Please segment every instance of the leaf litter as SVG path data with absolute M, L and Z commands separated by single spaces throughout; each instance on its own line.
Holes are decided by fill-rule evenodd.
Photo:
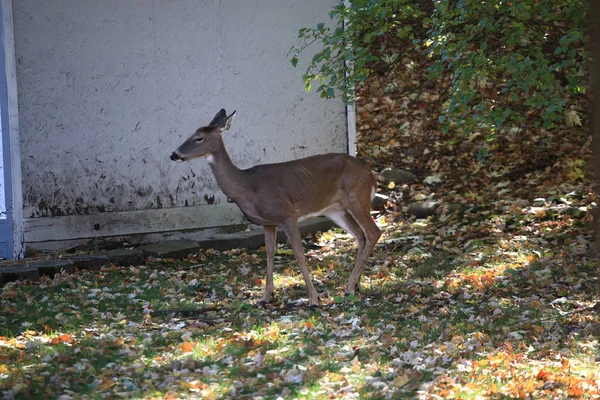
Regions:
M 376 220 L 384 233 L 363 276 L 360 294 L 345 299 L 343 294 L 356 254 L 355 239 L 337 229 L 305 239 L 313 276 L 323 306 L 315 311 L 306 307 L 304 283 L 288 246 L 279 244 L 275 264 L 275 302 L 263 305 L 259 303 L 265 283 L 265 252 L 238 249 L 224 252 L 206 250 L 182 260 L 155 259 L 132 267 L 108 266 L 99 271 L 78 271 L 35 282 L 12 282 L 0 291 L 0 392 L 5 399 L 212 398 L 299 398 L 600 398 L 600 297 L 598 261 L 592 256 L 591 212 L 597 202 L 581 160 L 588 160 L 589 151 L 571 151 L 585 145 L 585 139 L 562 131 L 543 144 L 557 151 L 558 158 L 542 156 L 541 135 L 524 132 L 511 144 L 500 140 L 490 145 L 493 158 L 483 163 L 475 156 L 484 134 L 457 142 L 436 133 L 435 126 L 399 119 L 398 102 L 363 92 L 357 103 L 361 158 L 377 172 L 386 167 L 409 168 L 423 179 L 419 183 L 391 185 L 381 180 L 379 190 L 388 197 Z M 441 204 L 433 216 L 422 220 L 405 214 L 407 203 L 434 199 Z M 412 110 L 413 121 L 426 120 L 426 106 Z M 398 125 L 411 134 L 398 136 Z

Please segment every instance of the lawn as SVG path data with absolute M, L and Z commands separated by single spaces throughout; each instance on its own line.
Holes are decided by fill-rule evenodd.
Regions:
M 260 305 L 265 275 L 265 261 L 263 251 L 204 251 L 182 260 L 148 260 L 144 265 L 107 267 L 99 271 L 78 271 L 35 282 L 8 283 L 0 292 L 0 391 L 6 399 L 75 398 L 304 398 L 600 398 L 600 295 L 597 263 L 588 257 L 590 234 L 586 227 L 588 199 L 582 190 L 570 194 L 570 208 L 532 207 L 517 201 L 501 201 L 485 209 L 468 209 L 421 220 L 381 216 L 377 221 L 385 232 L 362 279 L 361 294 L 351 298 L 342 297 L 357 249 L 349 236 L 337 229 L 304 240 L 317 289 L 323 306 L 315 311 L 305 306 L 305 288 L 289 247 L 279 244 L 275 272 L 276 299 L 273 304 Z M 570 211 L 579 206 L 579 214 Z

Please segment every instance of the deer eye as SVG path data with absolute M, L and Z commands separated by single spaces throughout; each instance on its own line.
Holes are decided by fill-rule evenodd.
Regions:
M 200 143 L 205 139 L 202 137 L 195 139 L 196 144 L 197 143 Z

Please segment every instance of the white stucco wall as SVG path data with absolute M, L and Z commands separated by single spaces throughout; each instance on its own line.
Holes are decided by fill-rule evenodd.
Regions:
M 266 0 L 245 2 L 230 0 L 104 0 L 68 0 L 54 1 L 20 0 L 13 3 L 22 162 L 24 208 L 27 241 L 37 241 L 175 229 L 173 221 L 162 223 L 161 218 L 173 219 L 175 213 L 187 222 L 186 230 L 194 225 L 185 215 L 224 213 L 223 224 L 234 222 L 240 215 L 227 204 L 204 160 L 177 165 L 169 160 L 168 155 L 198 127 L 207 123 L 220 108 L 237 109 L 237 118 L 224 139 L 233 159 L 241 168 L 267 162 L 287 160 L 324 152 L 346 152 L 347 146 L 345 113 L 342 101 L 324 101 L 313 93 L 306 94 L 301 81 L 302 67 L 292 68 L 286 53 L 296 41 L 298 28 L 326 20 L 328 12 L 337 1 L 307 0 Z M 198 216 L 198 225 L 219 224 L 219 218 Z M 127 219 L 128 228 L 119 229 L 118 223 Z

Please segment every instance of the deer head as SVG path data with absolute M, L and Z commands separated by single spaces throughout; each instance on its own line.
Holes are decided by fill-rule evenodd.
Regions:
M 170 159 L 179 162 L 201 157 L 211 157 L 213 153 L 222 147 L 221 140 L 221 134 L 229 129 L 236 112 L 235 111 L 227 117 L 226 110 L 221 109 L 215 116 L 208 126 L 200 127 L 182 144 L 171 154 Z

